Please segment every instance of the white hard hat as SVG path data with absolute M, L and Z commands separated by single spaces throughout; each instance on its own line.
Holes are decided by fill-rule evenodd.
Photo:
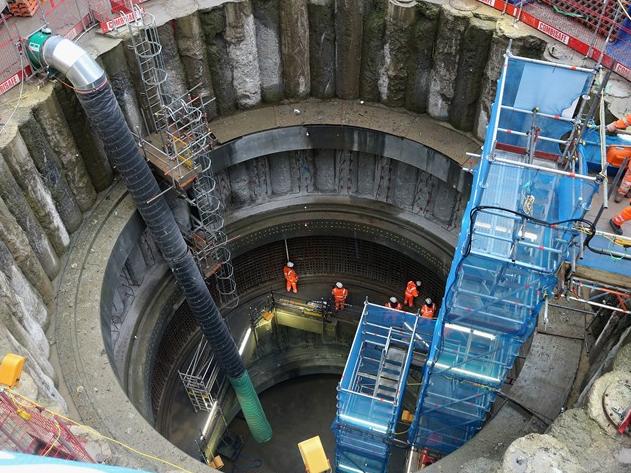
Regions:
M 289 268 L 293 268 L 294 267 L 294 263 L 290 261 L 289 262 L 288 260 L 287 265 Z
M 394 297 L 390 297 L 390 299 L 389 299 L 391 303 L 397 303 L 397 298 L 393 296 Z
M 426 305 L 430 305 L 432 304 L 432 300 L 431 298 L 427 298 L 425 301 Z
M 340 282 L 336 282 L 336 287 L 338 288 L 342 288 L 343 286 L 344 285 Z
M 416 282 L 416 286 L 419 286 L 420 287 L 422 283 L 420 282 L 422 281 L 417 280 Z

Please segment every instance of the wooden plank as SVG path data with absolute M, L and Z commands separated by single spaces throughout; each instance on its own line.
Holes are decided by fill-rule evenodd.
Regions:
M 167 181 L 174 182 L 177 187 L 183 190 L 189 187 L 197 177 L 197 172 L 190 162 L 181 163 L 177 167 L 178 161 L 172 158 L 161 150 L 162 146 L 161 137 L 157 134 L 152 134 L 146 138 L 147 145 L 144 146 L 145 155 L 148 160 L 161 174 Z
M 627 276 L 606 271 L 603 271 L 585 266 L 581 266 L 579 261 L 576 270 L 576 276 L 585 279 L 604 284 L 622 287 L 631 287 L 631 278 Z

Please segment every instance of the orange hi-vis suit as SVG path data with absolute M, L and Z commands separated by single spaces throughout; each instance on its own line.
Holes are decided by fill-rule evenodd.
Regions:
M 348 296 L 348 288 L 342 288 L 334 287 L 332 290 L 332 294 L 334 299 L 335 305 L 335 309 L 339 311 L 344 309 L 345 303 Z
M 419 292 L 416 285 L 415 281 L 409 281 L 406 287 L 404 297 L 404 304 L 408 305 L 408 307 L 413 307 L 414 303 L 414 298 L 419 297 Z
M 435 317 L 436 306 L 434 302 L 430 305 L 424 304 L 421 309 L 421 315 L 423 318 L 434 319 Z
M 616 216 L 612 218 L 612 222 L 619 227 L 623 225 L 626 222 L 631 220 L 631 202 L 630 205 L 626 207 L 618 214 Z
M 284 276 L 286 280 L 286 289 L 288 293 L 293 290 L 293 294 L 298 292 L 297 288 L 298 276 L 295 270 L 286 265 L 285 265 L 283 269 Z
M 607 162 L 613 166 L 620 167 L 625 159 L 629 159 L 626 172 L 621 181 L 617 191 L 618 197 L 618 201 L 625 197 L 631 188 L 631 146 L 609 146 L 607 149 Z M 618 129 L 623 130 L 630 126 L 631 126 L 631 114 L 627 114 L 621 119 L 607 125 L 607 130 L 612 132 Z
M 400 302 L 394 303 L 393 303 L 389 301 L 384 304 L 385 307 L 394 309 L 398 310 L 402 310 L 403 308 L 402 304 Z

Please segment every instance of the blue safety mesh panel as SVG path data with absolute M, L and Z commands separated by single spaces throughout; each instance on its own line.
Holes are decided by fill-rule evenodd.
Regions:
M 413 423 L 409 435 L 409 443 L 442 454 L 448 454 L 463 444 L 481 428 L 500 388 L 524 341 L 532 335 L 545 294 L 550 294 L 556 283 L 556 273 L 576 238 L 575 220 L 583 217 L 598 186 L 596 182 L 578 177 L 585 167 L 577 162 L 566 175 L 545 171 L 558 169 L 556 158 L 562 153 L 560 145 L 572 129 L 572 118 L 580 97 L 588 91 L 593 77 L 592 71 L 574 70 L 508 56 L 503 69 L 480 162 L 474 173 L 472 192 L 463 220 L 459 239 L 434 333 Z
M 431 345 L 431 338 L 434 331 L 435 321 L 418 317 L 414 314 L 366 303 L 338 389 L 337 402 L 337 414 L 333 426 L 336 439 L 336 450 L 335 463 L 337 472 L 364 473 L 382 473 L 386 472 L 390 451 L 390 441 L 395 437 L 395 429 L 402 412 L 402 401 L 414 351 L 427 353 Z

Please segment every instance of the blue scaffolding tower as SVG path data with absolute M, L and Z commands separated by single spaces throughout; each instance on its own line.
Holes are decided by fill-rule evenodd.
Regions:
M 473 185 L 437 320 L 429 321 L 410 314 L 367 303 L 338 390 L 338 408 L 334 428 L 337 443 L 336 472 L 385 473 L 392 442 L 400 443 L 396 435 L 410 364 L 416 353 L 424 351 L 421 386 L 417 393 L 416 408 L 405 444 L 444 456 L 466 443 L 481 427 L 523 343 L 532 335 L 543 303 L 556 289 L 559 267 L 578 252 L 588 225 L 582 220 L 603 177 L 587 175 L 582 139 L 587 124 L 586 101 L 597 71 L 513 56 L 507 51 L 480 160 L 473 174 Z
M 586 167 L 579 157 L 581 129 L 585 124 L 584 97 L 589 93 L 596 71 L 512 56 L 507 52 L 479 164 L 474 172 L 472 190 L 438 318 L 409 437 L 409 444 L 444 455 L 458 448 L 480 429 L 524 341 L 532 335 L 542 303 L 553 291 L 557 283 L 557 271 L 580 240 L 581 220 L 591 204 L 592 196 L 598 190 L 599 179 L 587 175 Z
M 336 450 L 335 463 L 337 472 L 356 473 L 385 473 L 390 455 L 390 446 L 396 435 L 396 429 L 402 410 L 402 403 L 414 353 L 427 353 L 431 344 L 431 338 L 436 321 L 420 318 L 413 314 L 373 304 L 366 303 L 338 389 L 337 402 L 337 414 L 333 427 L 336 437 Z

